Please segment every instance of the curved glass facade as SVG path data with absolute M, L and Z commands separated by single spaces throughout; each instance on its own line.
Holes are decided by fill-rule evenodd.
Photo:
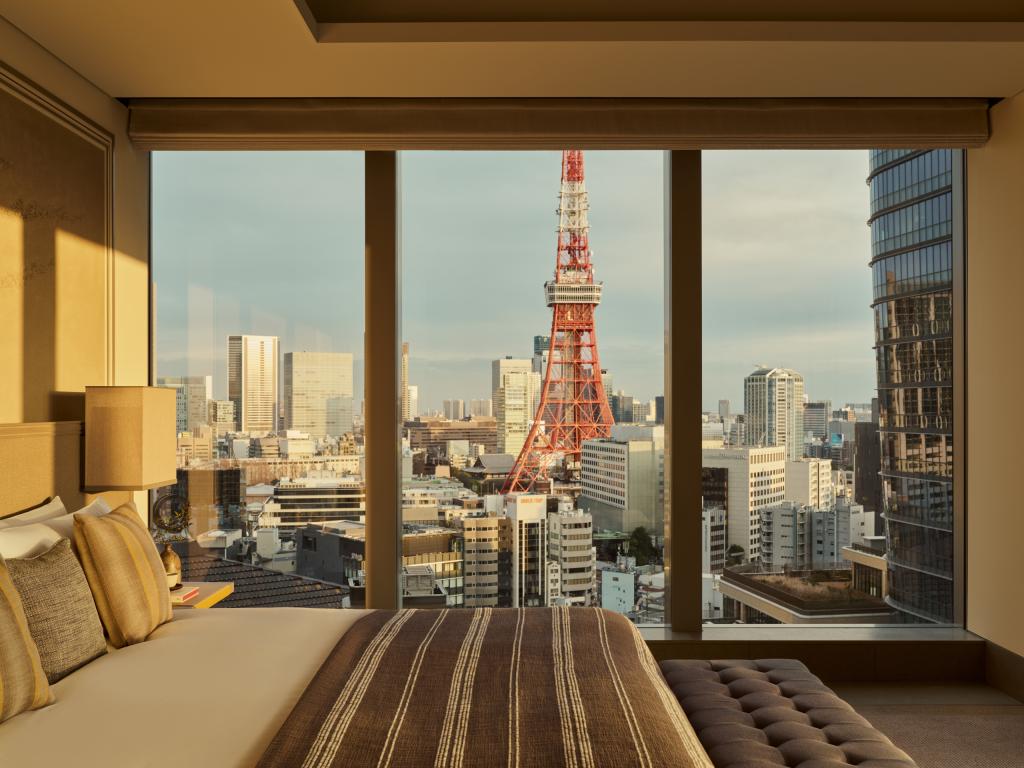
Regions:
M 953 622 L 953 396 L 952 283 L 953 261 L 953 179 L 956 154 L 953 150 L 875 150 L 870 153 L 870 176 L 872 269 L 881 459 L 889 585 L 888 600 L 907 621 Z

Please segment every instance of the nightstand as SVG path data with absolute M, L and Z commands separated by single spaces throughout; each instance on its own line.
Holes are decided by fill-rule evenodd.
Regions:
M 234 582 L 182 582 L 182 590 L 187 590 L 198 587 L 198 593 L 183 604 L 172 604 L 172 608 L 189 608 L 206 609 L 212 607 L 232 594 L 234 590 Z

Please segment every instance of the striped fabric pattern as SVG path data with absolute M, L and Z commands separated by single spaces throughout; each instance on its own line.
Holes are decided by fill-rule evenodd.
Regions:
M 360 620 L 344 634 L 275 737 L 259 764 L 264 768 L 339 768 L 357 765 L 398 768 L 429 766 L 436 768 L 599 768 L 626 766 L 652 768 L 711 768 L 711 763 L 634 626 L 621 615 L 594 608 L 562 608 L 377 611 Z
M 101 619 L 112 645 L 118 648 L 144 641 L 155 628 L 173 618 L 165 573 L 155 545 L 132 504 L 125 504 L 107 515 L 99 517 L 79 515 L 74 518 L 74 542 Z
M 24 711 L 40 708 L 52 702 L 52 696 L 35 643 L 32 638 L 19 594 L 15 588 L 5 562 L 0 557 L 0 723 Z

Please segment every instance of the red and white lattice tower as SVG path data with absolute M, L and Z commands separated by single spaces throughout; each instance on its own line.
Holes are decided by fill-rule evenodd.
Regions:
M 594 311 L 601 299 L 602 284 L 594 280 L 589 244 L 588 199 L 584 181 L 583 151 L 564 151 L 562 159 L 557 256 L 554 279 L 545 283 L 545 298 L 553 313 L 548 360 L 539 403 L 529 435 L 505 484 L 503 493 L 531 491 L 538 481 L 550 478 L 557 466 L 563 479 L 572 482 L 579 478 L 583 441 L 609 436 L 613 419 L 603 386 L 595 329 Z

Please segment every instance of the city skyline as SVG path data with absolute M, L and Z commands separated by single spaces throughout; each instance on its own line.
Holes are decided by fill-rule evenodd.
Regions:
M 225 395 L 224 337 L 233 334 L 278 335 L 282 351 L 352 352 L 356 411 L 362 396 L 362 165 L 359 153 L 157 153 L 154 162 L 154 229 L 158 375 L 213 375 L 215 397 Z M 773 152 L 705 152 L 704 295 L 704 409 L 713 410 L 720 397 L 742 403 L 742 379 L 759 363 L 795 368 L 806 376 L 808 395 L 837 402 L 870 400 L 874 389 L 864 181 L 866 152 Z M 410 342 L 410 382 L 419 386 L 420 411 L 441 410 L 443 399 L 487 397 L 491 360 L 506 355 L 529 357 L 533 336 L 550 331 L 550 318 L 542 296 L 543 281 L 550 277 L 554 242 L 558 153 L 417 153 L 403 154 L 404 337 Z M 662 154 L 657 152 L 587 152 L 595 269 L 606 287 L 596 320 L 603 361 L 619 389 L 647 401 L 663 391 L 663 199 Z M 772 301 L 769 317 L 758 317 L 757 293 L 782 264 L 786 272 L 779 290 L 788 301 Z M 502 301 L 494 302 L 494 270 L 511 262 L 516 268 L 502 270 Z M 487 239 L 499 218 L 502 237 Z M 487 242 L 489 258 L 479 259 L 481 242 Z M 836 258 L 820 258 L 823 246 Z

